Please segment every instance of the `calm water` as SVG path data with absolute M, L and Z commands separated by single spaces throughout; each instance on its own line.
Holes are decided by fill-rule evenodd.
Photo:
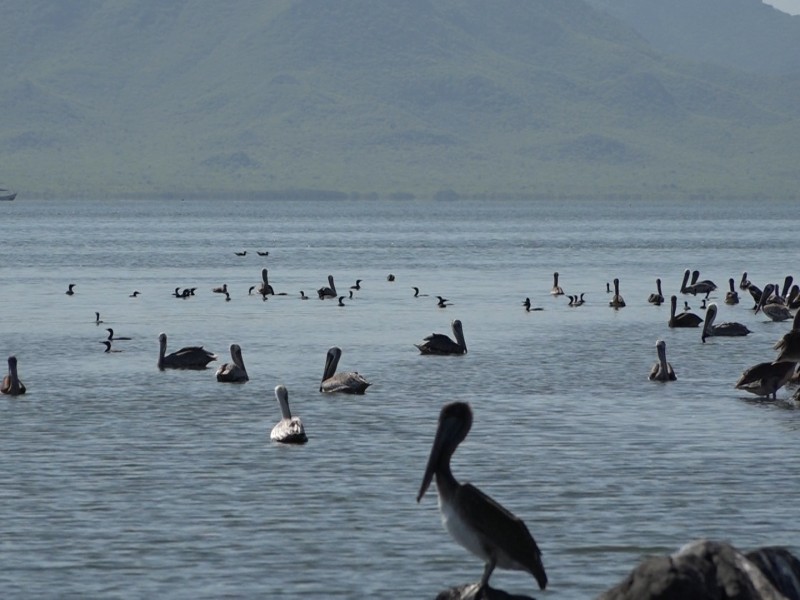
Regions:
M 753 314 L 748 296 L 735 308 L 722 304 L 729 276 L 739 280 L 744 269 L 759 286 L 797 273 L 797 216 L 791 204 L 632 204 L 621 202 L 545 203 L 354 202 L 47 202 L 24 199 L 2 204 L 0 351 L 18 356 L 26 397 L 0 397 L 0 587 L 3 597 L 190 598 L 432 598 L 445 587 L 478 580 L 484 566 L 443 531 L 433 486 L 419 505 L 415 501 L 441 406 L 456 399 L 472 403 L 474 428 L 453 459 L 455 477 L 476 484 L 526 521 L 543 551 L 551 586 L 542 594 L 528 574 L 497 570 L 493 586 L 538 597 L 591 598 L 622 579 L 645 554 L 670 552 L 700 536 L 729 540 L 742 549 L 778 543 L 800 552 L 797 464 L 800 414 L 784 388 L 777 402 L 764 402 L 732 388 L 742 369 L 775 356 L 770 346 L 791 327 Z M 665 295 L 678 292 L 684 268 L 696 268 L 719 285 L 720 321 L 740 320 L 754 331 L 748 338 L 700 340 L 700 331 L 667 328 L 669 306 L 653 307 L 646 300 L 661 276 Z M 374 383 L 364 397 L 323 397 L 317 391 L 328 346 L 342 346 L 341 370 L 358 370 Z M 157 371 L 157 335 L 169 334 L 169 350 L 201 343 L 221 357 L 204 372 Z M 294 413 L 303 419 L 310 441 L 304 447 L 271 444 L 268 433 L 280 416 L 272 389 L 285 383 Z M 462 319 L 470 353 L 463 357 L 422 357 L 412 345 L 433 331 L 449 333 L 452 318 Z M 251 380 L 244 385 L 218 384 L 213 375 L 232 342 L 240 343 Z M 679 381 L 661 385 L 647 380 L 658 337 L 664 339 Z M 315 298 L 330 273 L 343 291 L 360 278 L 363 287 L 345 307 Z M 585 292 L 587 303 L 578 309 L 549 294 L 555 269 L 567 293 Z M 265 302 L 247 292 L 267 266 L 277 295 Z M 618 276 L 627 308 L 610 309 L 604 284 Z M 99 343 L 108 327 L 133 340 L 115 343 L 121 353 L 106 354 Z M 171 297 L 175 286 L 199 288 L 188 301 Z M 544 311 L 525 313 L 520 302 L 527 296 Z M 231 291 L 230 303 L 210 288 L 225 283 Z M 452 307 L 437 309 L 436 294 L 450 298 Z M 70 282 L 77 283 L 74 297 L 63 294 Z M 413 298 L 412 285 L 430 296 Z M 699 314 L 699 299 L 687 297 Z

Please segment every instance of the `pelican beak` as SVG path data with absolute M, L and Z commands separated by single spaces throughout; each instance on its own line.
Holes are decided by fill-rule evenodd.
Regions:
M 443 426 L 445 422 L 441 422 L 437 430 L 420 488 L 417 497 L 417 502 L 419 502 L 431 484 L 433 477 L 438 467 L 443 453 L 443 449 L 448 442 L 451 436 L 448 432 L 448 428 Z

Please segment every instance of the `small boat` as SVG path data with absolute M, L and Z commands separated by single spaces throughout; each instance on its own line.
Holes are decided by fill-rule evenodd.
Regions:
M 0 201 L 12 201 L 17 197 L 17 193 L 10 189 L 0 188 Z

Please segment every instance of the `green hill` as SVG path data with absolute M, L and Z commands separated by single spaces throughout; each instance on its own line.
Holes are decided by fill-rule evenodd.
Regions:
M 218 2 L 211 0 L 86 0 L 58 3 L 30 0 L 7 6 L 0 27 L 0 74 L 0 179 L 25 195 L 102 197 L 155 195 L 206 196 L 304 194 L 439 197 L 475 196 L 798 197 L 800 190 L 797 165 L 800 146 L 800 77 L 762 77 L 665 57 L 622 22 L 578 0 L 407 0 L 305 0 Z

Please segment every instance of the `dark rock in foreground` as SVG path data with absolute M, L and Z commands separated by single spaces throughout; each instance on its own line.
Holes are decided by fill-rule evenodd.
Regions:
M 479 583 L 474 583 L 454 587 L 441 592 L 436 596 L 436 600 L 535 600 L 529 596 L 519 595 L 512 595 L 500 590 L 492 588 L 488 585 L 482 590 L 479 589 Z
M 619 584 L 600 596 L 600 600 L 800 600 L 800 561 L 787 550 L 776 547 L 767 547 L 743 554 L 728 543 L 700 540 L 682 547 L 676 554 L 648 558 L 638 566 Z

